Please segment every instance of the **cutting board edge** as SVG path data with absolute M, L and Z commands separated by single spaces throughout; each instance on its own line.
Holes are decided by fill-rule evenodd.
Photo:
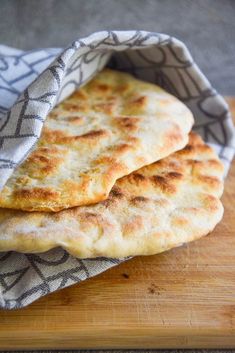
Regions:
M 22 338 L 20 330 L 14 337 L 0 332 L 0 351 L 6 350 L 25 349 L 37 350 L 44 349 L 147 349 L 156 348 L 160 349 L 185 348 L 192 349 L 201 348 L 235 348 L 235 333 L 234 329 L 229 330 L 217 329 L 219 330 L 212 329 L 206 330 L 198 329 L 198 331 L 182 328 L 182 330 L 169 328 L 166 333 L 166 328 L 161 330 L 156 330 L 156 328 L 146 328 L 137 330 L 133 328 L 132 330 L 118 329 L 109 330 L 107 338 L 103 329 L 95 330 L 92 334 L 86 330 L 80 330 L 79 335 L 76 331 L 64 332 L 64 333 L 57 331 L 56 336 L 54 331 L 48 331 L 41 334 L 40 332 L 28 333 L 27 337 Z

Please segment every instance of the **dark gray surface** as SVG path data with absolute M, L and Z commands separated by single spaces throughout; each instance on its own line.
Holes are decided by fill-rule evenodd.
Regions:
M 116 349 L 112 350 L 108 349 L 109 350 L 76 350 L 72 349 L 74 350 L 40 350 L 34 351 L 30 350 L 10 351 L 0 351 L 3 353 L 13 353 L 11 352 L 18 353 L 235 353 L 235 349 L 172 349 L 146 349 L 132 350 L 134 349 L 122 350 Z
M 105 29 L 141 29 L 166 33 L 174 36 L 184 41 L 190 50 L 195 60 L 211 82 L 214 87 L 222 94 L 235 95 L 235 0 L 229 0 L 95 0 L 0 0 L 0 43 L 25 49 L 40 47 L 66 47 L 70 42 L 79 37 L 85 36 L 95 31 Z

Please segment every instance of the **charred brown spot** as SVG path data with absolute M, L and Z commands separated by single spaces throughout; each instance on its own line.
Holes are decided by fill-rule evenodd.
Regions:
M 46 154 L 49 155 L 58 155 L 60 154 L 60 150 L 57 148 L 53 146 L 49 146 L 51 147 L 39 147 L 36 151 L 37 153 L 41 153 L 41 152 Z M 28 160 L 30 157 L 29 155 Z
M 66 110 L 73 111 L 77 111 L 78 109 L 78 105 L 76 104 L 68 103 L 64 103 L 64 107 Z
M 138 182 L 139 181 L 143 181 L 147 178 L 145 176 L 139 173 L 134 173 L 131 175 L 134 180 Z
M 123 144 L 119 144 L 114 146 L 112 146 L 108 149 L 114 153 L 118 153 L 116 154 L 121 155 L 129 151 L 134 147 L 126 143 L 121 143 Z
M 90 219 L 96 219 L 97 218 L 97 214 L 90 212 L 84 212 L 83 215 L 85 218 L 89 220 Z
M 140 141 L 137 137 L 133 136 L 128 136 L 128 142 L 133 144 L 137 144 L 135 145 L 139 144 Z
M 136 131 L 138 128 L 138 123 L 140 120 L 139 118 L 131 117 L 117 117 L 116 119 L 116 123 L 121 127 L 131 131 Z
M 113 188 L 110 194 L 112 197 L 120 199 L 124 197 L 124 195 L 121 191 L 121 190 L 117 188 Z
M 183 175 L 181 173 L 175 172 L 169 172 L 168 174 L 167 172 L 167 177 L 169 177 L 169 179 L 177 179 L 178 180 L 183 178 Z
M 101 164 L 102 165 L 112 165 L 112 168 L 115 164 L 116 166 L 117 160 L 115 158 L 108 156 L 104 155 L 103 157 L 101 154 L 101 157 L 99 157 L 94 160 L 93 161 L 93 165 L 96 166 Z
M 149 178 L 139 173 L 132 173 L 128 175 L 127 174 L 126 178 L 130 184 L 137 185 L 135 186 L 140 186 L 144 185 L 143 186 L 147 183 L 148 183 Z
M 193 145 L 189 145 L 188 143 L 188 145 L 184 147 L 185 148 L 178 152 L 179 153 L 184 152 L 185 151 L 190 152 L 195 150 L 195 147 Z
M 28 161 L 29 161 L 33 163 L 39 163 L 37 162 L 47 163 L 49 162 L 49 158 L 48 158 L 44 156 L 39 154 L 39 153 L 36 153 L 32 154 L 30 157 L 29 155 Z
M 136 99 L 131 102 L 138 105 L 144 105 L 146 102 L 148 98 L 146 97 L 148 96 L 141 96 Z
M 220 202 L 216 197 L 212 195 L 207 194 L 205 195 L 204 196 L 204 202 L 207 209 L 213 211 L 217 211 L 219 207 L 219 202 Z
M 57 166 L 57 165 L 53 163 L 49 164 L 42 168 L 41 169 L 42 174 L 47 175 L 53 173 L 55 170 L 56 172 Z
M 93 109 L 97 111 L 105 112 L 105 113 L 109 114 L 113 113 L 115 106 L 116 105 L 114 101 L 110 101 L 112 102 L 102 103 L 98 103 L 93 106 Z
M 208 185 L 209 187 L 216 188 L 220 185 L 220 181 L 217 177 L 213 176 L 199 175 L 198 174 L 197 179 L 205 185 Z
M 63 131 L 59 130 L 51 130 L 47 128 L 44 128 L 42 134 L 41 139 L 43 142 L 54 143 L 60 142 L 63 138 L 67 136 Z
M 148 202 L 150 199 L 146 197 L 140 196 L 138 196 L 133 198 L 132 197 L 131 202 L 135 204 L 138 203 Z
M 177 170 L 177 172 L 182 170 L 182 163 L 181 161 L 171 160 L 169 156 L 168 158 L 164 159 L 163 159 L 152 164 L 153 165 L 157 166 L 166 170 Z
M 103 92 L 106 92 L 110 90 L 112 88 L 110 86 L 106 84 L 100 84 L 102 83 L 96 85 L 96 87 L 97 89 Z
M 79 215 L 79 217 L 81 222 L 82 228 L 85 224 L 86 227 L 88 222 L 89 223 L 96 226 L 101 225 L 102 225 L 103 221 L 104 221 L 101 215 L 99 214 L 94 213 L 90 212 L 84 212 Z
M 212 152 L 212 150 L 210 146 L 205 144 L 203 145 L 197 145 L 197 150 L 199 154 L 202 153 L 206 153 L 204 154 Z
M 121 84 L 116 87 L 115 90 L 117 93 L 123 93 L 127 91 L 129 89 L 130 85 L 126 83 L 127 84 Z
M 93 130 L 81 135 L 72 136 L 68 136 L 68 135 L 57 139 L 57 143 L 70 143 L 82 140 L 83 141 L 88 141 L 93 140 L 95 141 L 101 138 L 108 136 L 109 134 L 107 130 Z
M 181 217 L 173 217 L 172 221 L 171 219 L 171 224 L 177 227 L 182 227 L 187 226 L 187 225 L 189 222 L 187 218 Z
M 87 100 L 88 98 L 84 91 L 82 90 L 78 90 L 74 92 L 72 96 L 72 98 L 76 98 L 80 100 Z
M 63 157 L 61 154 L 61 152 L 54 148 L 50 148 L 40 147 L 30 155 L 26 161 L 22 166 L 23 168 L 27 168 L 28 174 L 32 177 L 41 177 L 49 174 L 52 172 L 56 171 L 58 167 L 63 161 Z
M 31 199 L 50 200 L 54 200 L 54 199 L 59 197 L 59 193 L 55 191 L 51 190 L 47 188 L 35 188 L 37 187 L 30 189 L 26 189 L 16 190 L 14 193 L 14 197 L 18 198 Z
M 215 159 L 211 159 L 207 160 L 207 162 L 208 163 L 210 167 L 222 169 L 220 170 L 223 170 L 223 166 L 221 162 Z
M 55 119 L 59 116 L 59 113 L 57 113 L 53 111 L 49 113 L 48 118 Z
M 69 116 L 65 118 L 65 120 L 72 124 L 79 125 L 84 122 L 84 119 L 82 117 L 76 116 Z
M 27 185 L 27 184 L 30 180 L 31 179 L 27 176 L 26 175 L 19 177 L 16 179 L 16 183 L 17 185 L 20 184 L 22 188 L 22 185 Z
M 108 132 L 105 130 L 99 129 L 101 130 L 93 130 L 89 132 L 79 136 L 76 137 L 81 138 L 92 138 L 92 139 L 94 138 L 106 136 L 108 135 Z
M 202 162 L 197 160 L 191 159 L 187 159 L 186 164 L 193 166 L 196 166 L 194 165 L 198 166 L 202 164 Z
M 205 145 L 199 144 L 192 145 L 188 144 L 183 150 L 177 152 L 177 154 L 182 154 L 187 156 L 188 155 L 192 157 L 193 156 L 197 154 L 197 155 L 201 155 L 209 153 L 211 153 L 212 150 L 211 150 L 210 146 L 203 144 Z
M 166 177 L 161 176 L 157 175 L 155 175 L 151 177 L 151 179 L 155 186 L 159 187 L 162 191 L 168 193 L 172 193 L 176 192 L 176 190 L 175 186 L 170 184 Z
M 109 198 L 99 203 L 102 205 L 106 208 L 108 208 L 114 203 L 114 199 L 113 199 L 109 197 Z
M 144 221 L 143 217 L 138 215 L 133 215 L 135 216 L 130 217 L 127 222 L 123 224 L 122 231 L 123 229 L 123 235 L 126 237 L 132 236 L 133 234 L 133 233 L 137 232 L 142 228 L 143 228 Z
M 78 112 L 82 110 L 86 110 L 88 108 L 87 104 L 86 104 L 83 102 L 77 102 L 76 104 L 74 103 L 65 103 L 67 102 L 63 103 L 63 107 L 66 111 L 77 112 Z

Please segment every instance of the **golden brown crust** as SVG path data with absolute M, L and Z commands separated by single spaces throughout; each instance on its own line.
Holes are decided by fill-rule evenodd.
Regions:
M 94 203 L 105 199 L 117 179 L 143 166 L 151 163 L 164 157 L 186 145 L 193 121 L 192 114 L 183 104 L 157 86 L 138 80 L 127 74 L 106 69 L 94 79 L 55 108 L 47 118 L 37 148 L 19 168 L 13 174 L 0 194 L 0 207 L 20 209 L 30 211 L 56 211 L 75 206 Z M 167 182 L 159 182 L 163 187 L 167 188 Z
M 0 251 L 15 250 L 25 252 L 42 252 L 57 246 L 61 246 L 74 255 L 80 258 L 87 258 L 103 256 L 110 257 L 120 257 L 136 255 L 148 255 L 158 253 L 198 238 L 210 232 L 221 219 L 223 212 L 223 208 L 219 198 L 222 194 L 223 186 L 222 178 L 223 172 L 223 166 L 210 147 L 206 146 L 198 135 L 191 133 L 189 143 L 184 150 L 175 153 L 160 161 L 144 167 L 133 173 L 118 180 L 106 200 L 91 206 L 76 207 L 56 213 L 25 212 L 2 209 L 0 213 Z M 77 186 L 70 185 L 69 190 Z

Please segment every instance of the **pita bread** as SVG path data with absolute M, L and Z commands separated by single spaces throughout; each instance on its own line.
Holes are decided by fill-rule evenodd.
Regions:
M 223 172 L 223 166 L 210 147 L 203 143 L 200 137 L 192 133 L 189 144 L 182 150 L 160 161 L 145 167 L 117 181 L 110 194 L 108 199 L 95 205 L 74 208 L 56 213 L 30 213 L 1 209 L 0 216 L 0 251 L 16 250 L 22 252 L 43 252 L 57 246 L 61 246 L 73 255 L 79 258 L 89 258 L 102 256 L 115 258 L 128 256 L 156 254 L 201 237 L 210 232 L 221 219 L 223 214 L 223 207 L 219 199 L 223 190 L 222 176 Z
M 10 208 L 31 211 L 57 211 L 75 206 L 91 204 L 106 199 L 112 187 L 117 179 L 166 156 L 175 151 L 184 147 L 188 140 L 188 135 L 193 123 L 192 115 L 185 105 L 159 87 L 136 79 L 128 74 L 106 69 L 97 75 L 93 80 L 55 108 L 48 117 L 45 123 L 42 134 L 36 149 L 28 158 L 14 173 L 5 186 L 0 194 L 0 207 Z

